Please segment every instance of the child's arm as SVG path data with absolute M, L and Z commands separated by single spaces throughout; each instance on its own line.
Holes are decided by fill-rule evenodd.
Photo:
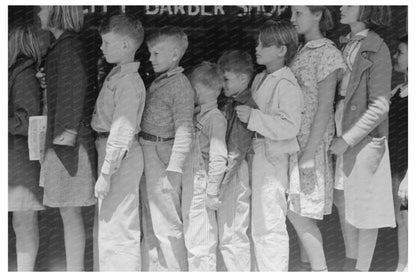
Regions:
M 117 87 L 115 95 L 115 108 L 112 120 L 112 124 L 106 146 L 106 153 L 103 164 L 100 170 L 100 175 L 97 181 L 95 190 L 97 197 L 103 198 L 109 192 L 111 176 L 118 170 L 123 159 L 126 155 L 130 147 L 134 137 L 134 133 L 141 119 L 144 107 L 145 97 L 145 89 L 141 80 L 130 78 L 126 78 Z
M 251 146 L 253 136 L 254 132 L 247 129 L 247 124 L 242 122 L 237 118 L 235 124 L 232 131 L 227 145 L 228 153 L 228 158 L 227 169 L 223 180 L 223 184 L 226 185 L 230 182 L 240 167 L 240 166 Z M 252 98 L 245 104 L 252 108 L 258 108 L 256 104 Z M 235 138 L 234 129 L 237 129 L 237 133 L 238 137 Z
M 169 163 L 166 171 L 175 172 L 181 174 L 183 173 L 183 168 L 185 160 L 191 148 L 193 129 L 193 117 L 194 107 L 193 90 L 188 80 L 184 77 L 176 81 L 173 85 L 173 92 L 174 98 L 172 106 L 174 124 L 175 126 L 175 138 Z
M 316 150 L 327 128 L 329 120 L 331 117 L 331 113 L 333 113 L 333 103 L 337 81 L 337 72 L 335 71 L 328 75 L 325 79 L 318 83 L 318 108 L 312 123 L 311 130 L 307 143 L 304 150 L 299 159 L 299 167 L 303 168 L 306 167 L 314 167 L 314 159 Z
M 301 119 L 302 99 L 302 94 L 299 86 L 296 85 L 287 80 L 283 79 L 278 84 L 272 96 L 270 113 L 267 114 L 259 109 L 251 109 L 251 111 L 248 122 L 248 129 L 255 131 L 268 138 L 274 140 L 283 140 L 295 138 L 299 131 Z M 237 107 L 237 112 L 239 107 Z
M 208 127 L 208 134 L 210 142 L 209 157 L 208 176 L 207 195 L 218 196 L 219 192 L 219 187 L 227 167 L 227 148 L 225 139 L 227 127 L 227 123 L 225 119 L 222 115 L 214 114 L 211 116 L 210 123 Z
M 369 76 L 367 84 L 368 106 L 367 110 L 362 114 L 359 120 L 344 133 L 342 137 L 345 142 L 351 147 L 356 145 L 384 120 L 388 117 L 391 81 L 392 66 L 391 63 L 390 54 L 387 46 L 384 42 L 379 51 L 373 54 L 373 58 L 370 60 L 374 63 L 369 70 Z
M 13 95 L 11 97 L 13 100 L 13 111 L 9 111 L 10 114 L 8 118 L 8 133 L 13 135 L 17 135 L 28 136 L 29 117 L 39 115 L 40 109 L 40 102 L 41 96 L 40 87 L 38 82 L 34 75 L 35 71 L 32 69 L 26 69 L 16 76 L 16 78 L 12 91 Z
M 80 122 L 82 118 L 87 82 L 87 78 L 81 57 L 77 51 L 81 51 L 77 47 L 72 45 L 73 41 L 71 40 L 63 41 L 62 50 L 58 61 L 58 74 L 56 108 L 54 132 L 54 138 L 53 143 L 57 145 L 71 146 L 75 146 L 76 140 L 78 133 Z

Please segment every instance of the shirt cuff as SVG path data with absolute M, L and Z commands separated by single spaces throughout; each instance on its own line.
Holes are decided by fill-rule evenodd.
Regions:
M 342 136 L 342 140 L 343 138 L 345 142 L 351 147 L 355 146 L 354 145 L 354 141 L 352 137 L 348 135 L 348 133 L 347 133 L 343 135 Z
M 207 178 L 209 178 L 207 187 L 206 191 L 208 195 L 219 195 L 219 189 L 221 180 L 223 176 L 223 174 L 219 174 L 221 175 L 212 175 Z
M 109 151 L 106 156 L 104 160 L 103 164 L 101 168 L 101 173 L 106 174 L 111 176 L 113 174 L 118 170 L 120 166 L 122 161 L 126 155 L 128 151 L 126 150 L 117 150 L 113 151 Z
M 70 130 L 66 129 L 58 136 L 54 138 L 53 143 L 53 144 L 57 145 L 70 146 L 75 146 L 76 142 L 77 134 L 77 132 Z

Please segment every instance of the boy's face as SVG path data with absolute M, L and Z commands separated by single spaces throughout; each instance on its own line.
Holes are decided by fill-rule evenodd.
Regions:
M 173 68 L 177 61 L 177 57 L 176 53 L 177 51 L 174 44 L 168 40 L 160 41 L 153 45 L 148 45 L 149 53 L 150 51 L 150 56 L 149 60 L 152 64 L 153 69 L 155 73 L 163 73 L 168 71 Z
M 224 92 L 225 96 L 230 97 L 235 95 L 239 93 L 247 88 L 247 83 L 245 78 L 249 77 L 244 75 L 246 74 L 237 74 L 233 72 L 227 71 L 223 73 L 224 81 Z
M 117 63 L 121 62 L 124 54 L 123 43 L 123 37 L 113 32 L 108 32 L 110 33 L 102 34 L 101 36 L 102 40 L 102 44 L 100 48 L 102 51 L 105 58 L 108 63 Z
M 258 44 L 256 48 L 256 58 L 257 64 L 262 65 L 266 65 L 271 63 L 281 58 L 279 54 L 279 49 L 274 45 L 267 47 L 263 46 L 260 40 L 258 40 Z

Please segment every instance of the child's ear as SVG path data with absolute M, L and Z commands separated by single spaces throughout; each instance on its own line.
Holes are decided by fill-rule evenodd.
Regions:
M 175 47 L 174 49 L 173 47 L 173 61 L 178 61 L 180 59 L 180 55 L 181 53 L 179 48 Z
M 122 44 L 123 49 L 128 49 L 130 45 L 130 43 L 127 39 L 123 39 Z
M 279 49 L 279 56 L 281 57 L 285 57 L 285 56 L 287 52 L 287 47 L 286 45 L 282 45 Z
M 246 74 L 242 73 L 238 75 L 238 77 L 241 82 L 248 83 L 249 79 L 249 76 Z

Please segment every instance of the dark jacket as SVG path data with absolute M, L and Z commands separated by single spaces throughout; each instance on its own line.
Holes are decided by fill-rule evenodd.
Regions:
M 238 119 L 235 107 L 239 105 L 246 105 L 252 108 L 258 108 L 254 100 L 253 99 L 249 90 L 245 90 L 234 98 L 226 98 L 221 102 L 219 104 L 219 108 L 223 113 L 227 121 L 226 143 L 227 143 L 228 156 L 227 169 L 223 180 L 223 184 L 227 184 L 231 181 L 241 164 L 250 148 L 254 132 L 247 129 L 247 123 L 243 123 Z
M 87 88 L 86 57 L 84 52 L 82 43 L 77 34 L 71 32 L 65 31 L 51 46 L 47 54 L 45 62 L 45 67 L 47 90 L 48 126 L 46 141 L 46 149 L 53 147 L 57 155 L 64 166 L 72 177 L 76 174 L 78 166 L 78 150 L 79 144 L 85 143 L 92 160 L 94 159 L 93 154 L 95 150 L 89 148 L 94 148 L 92 143 L 93 139 L 92 133 L 88 127 L 89 123 L 85 119 L 91 116 L 86 114 L 85 101 L 87 94 Z
M 27 59 L 20 59 L 13 68 L 9 71 L 8 86 L 9 90 L 8 109 L 8 150 L 9 162 L 8 166 L 9 178 L 9 186 L 26 186 L 28 187 L 37 186 L 39 179 L 39 173 L 40 167 L 38 161 L 29 161 L 28 138 L 29 116 L 36 116 L 41 114 L 41 92 L 38 80 L 35 76 L 36 72 L 34 61 Z

